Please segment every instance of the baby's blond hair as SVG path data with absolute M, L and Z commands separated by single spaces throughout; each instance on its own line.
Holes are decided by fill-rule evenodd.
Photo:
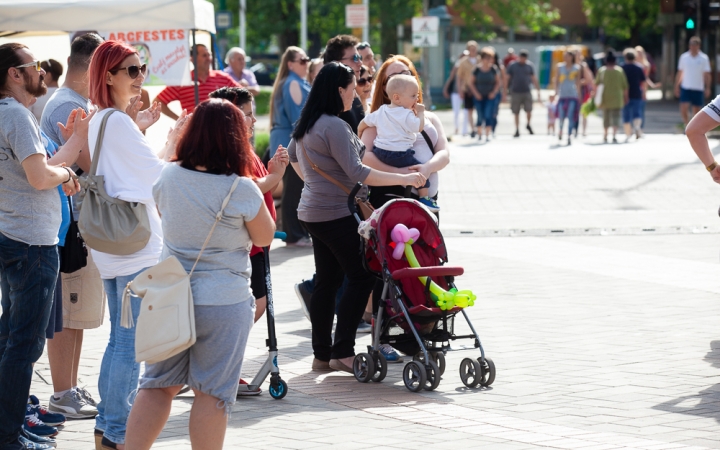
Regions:
M 386 87 L 386 93 L 391 99 L 394 94 L 401 94 L 406 92 L 413 88 L 416 93 L 419 89 L 417 81 L 413 76 L 409 75 L 400 74 L 391 77 L 388 81 Z

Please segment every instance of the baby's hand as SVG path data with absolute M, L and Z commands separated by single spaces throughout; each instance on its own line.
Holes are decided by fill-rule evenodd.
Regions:
M 417 103 L 416 105 L 415 103 L 414 109 L 417 115 L 425 112 L 425 107 L 423 104 L 419 103 Z

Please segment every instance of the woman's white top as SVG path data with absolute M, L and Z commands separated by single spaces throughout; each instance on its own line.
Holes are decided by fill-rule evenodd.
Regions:
M 92 256 L 99 270 L 101 278 L 108 279 L 131 275 L 158 263 L 163 247 L 163 238 L 160 218 L 152 193 L 153 185 L 158 179 L 166 162 L 158 157 L 133 120 L 125 112 L 117 111 L 108 118 L 96 174 L 104 176 L 105 188 L 108 195 L 125 201 L 142 203 L 146 205 L 151 229 L 151 237 L 144 249 L 130 255 L 114 255 L 92 250 Z M 112 109 L 108 108 L 95 114 L 90 123 L 88 136 L 90 157 L 94 158 L 95 146 L 100 125 L 104 116 Z

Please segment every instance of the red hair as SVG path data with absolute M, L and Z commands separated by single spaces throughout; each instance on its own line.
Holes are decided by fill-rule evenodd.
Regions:
M 91 101 L 102 109 L 119 105 L 113 105 L 112 98 L 110 94 L 111 86 L 107 84 L 106 78 L 107 73 L 117 69 L 120 65 L 127 57 L 137 53 L 136 49 L 120 41 L 109 40 L 104 42 L 97 48 L 92 57 L 88 69 L 88 94 Z
M 234 174 L 241 176 L 253 178 L 252 171 L 254 156 L 245 124 L 244 115 L 240 110 L 227 100 L 213 98 L 200 103 L 195 109 L 177 146 L 175 160 L 180 162 L 180 166 L 194 171 L 196 166 L 204 166 L 208 173 L 229 175 Z

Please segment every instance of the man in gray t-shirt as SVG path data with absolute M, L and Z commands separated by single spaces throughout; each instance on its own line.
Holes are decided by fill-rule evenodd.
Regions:
M 531 89 L 531 83 L 536 87 L 537 93 L 537 99 L 540 103 L 540 92 L 539 83 L 532 63 L 528 59 L 528 50 L 521 50 L 519 54 L 518 60 L 510 64 L 506 70 L 505 87 L 506 91 L 510 93 L 511 99 L 511 109 L 515 118 L 516 132 L 514 137 L 519 137 L 519 114 L 522 106 L 527 114 L 527 129 L 530 134 L 534 134 L 530 125 L 533 103 Z
M 48 165 L 37 121 L 28 108 L 34 99 L 45 94 L 47 88 L 43 80 L 45 73 L 26 46 L 18 43 L 0 44 L 0 282 L 2 311 L 0 335 L 0 448 L 25 448 L 25 437 L 21 435 L 31 383 L 32 365 L 41 356 L 45 342 L 43 330 L 47 328 L 59 267 L 57 246 L 61 217 L 61 205 L 57 186 L 62 184 L 64 193 L 71 196 L 80 189 L 72 169 Z

